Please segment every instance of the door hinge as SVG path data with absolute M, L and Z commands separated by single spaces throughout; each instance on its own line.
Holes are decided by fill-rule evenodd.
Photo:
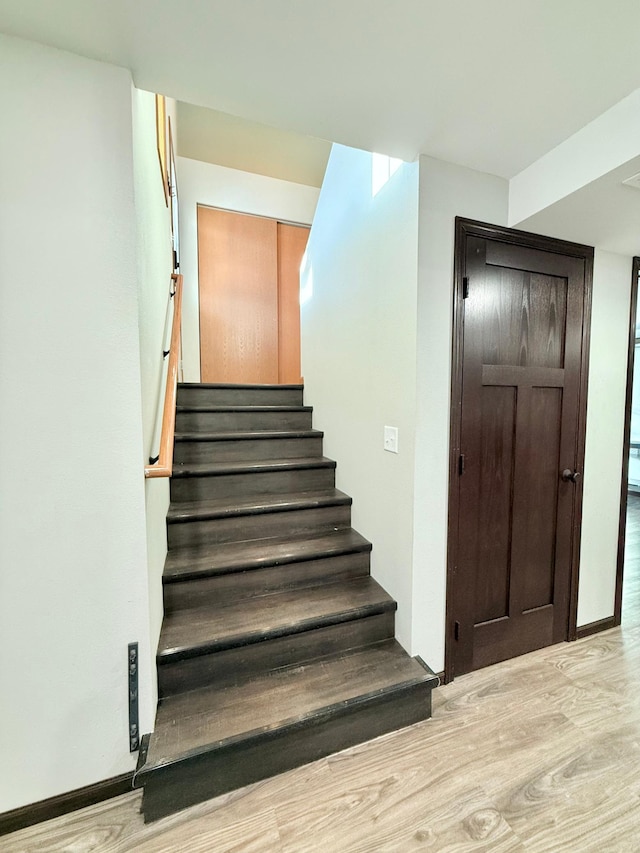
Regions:
M 460 624 L 457 620 L 454 623 L 454 637 L 455 641 L 459 641 L 459 634 Z
M 468 298 L 469 292 L 469 280 L 467 276 L 463 277 L 463 299 L 464 299 Z
M 458 464 L 458 469 L 459 475 L 463 475 L 465 471 L 465 456 L 464 454 L 460 454 Z

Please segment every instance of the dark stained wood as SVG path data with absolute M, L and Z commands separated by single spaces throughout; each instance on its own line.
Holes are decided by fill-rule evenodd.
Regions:
M 515 462 L 514 482 L 520 486 L 514 496 L 512 528 L 512 535 L 515 547 L 512 558 L 520 568 L 518 576 L 512 578 L 512 611 L 523 612 L 554 603 L 555 584 L 559 579 L 555 570 L 556 554 L 559 473 L 560 467 L 559 449 L 560 437 L 558 428 L 562 415 L 562 389 L 555 388 L 518 388 L 520 422 L 515 429 L 520 440 Z M 518 483 L 518 471 L 525 472 L 523 480 Z
M 583 327 L 588 318 L 592 249 L 573 245 L 562 255 L 567 244 L 458 219 L 456 250 L 456 297 L 452 413 L 446 677 L 453 676 L 567 638 L 575 628 L 574 601 L 577 590 L 573 581 L 578 562 L 581 485 L 562 483 L 560 473 L 564 467 L 581 470 L 584 448 L 585 389 L 588 347 L 583 345 Z M 469 281 L 468 297 L 464 299 L 463 277 Z M 458 460 L 464 454 L 464 473 L 460 476 Z
M 187 523 L 197 520 L 225 519 L 231 517 L 268 514 L 274 512 L 279 513 L 293 510 L 351 504 L 351 498 L 337 489 L 331 489 L 315 493 L 277 495 L 270 498 L 252 493 L 231 502 L 225 499 L 202 501 L 184 501 L 170 505 L 167 517 L 169 524 Z M 261 467 L 255 464 L 250 467 L 255 468 Z
M 163 595 L 165 614 L 175 610 L 201 607 L 204 601 L 215 599 L 219 602 L 255 598 L 257 585 L 264 594 L 315 586 L 369 576 L 370 566 L 370 551 L 365 549 L 359 550 L 355 549 L 345 554 L 333 554 L 329 552 L 314 559 L 306 559 L 300 562 L 286 562 L 271 566 L 250 567 L 243 570 L 218 574 L 205 574 L 165 585 Z M 254 575 L 255 570 L 259 572 L 259 578 Z
M 229 383 L 180 383 L 177 390 L 177 407 L 194 404 L 199 407 L 212 406 L 218 407 L 225 406 L 303 406 L 303 387 L 299 385 L 248 385 Z
M 624 429 L 619 528 L 614 613 L 614 625 L 620 625 L 622 617 L 623 591 L 625 556 L 628 495 L 628 473 L 629 463 L 634 370 L 635 366 L 635 352 L 636 324 L 638 304 L 638 287 L 640 275 L 640 257 L 634 257 L 632 271 L 627 372 Z
M 252 473 L 256 474 L 303 467 L 320 467 L 335 468 L 335 462 L 323 456 L 318 455 L 304 456 L 300 457 L 294 454 L 290 457 L 262 459 L 254 459 L 249 457 L 242 460 L 228 460 L 224 459 L 220 461 L 193 461 L 181 463 L 176 474 L 176 478 L 218 475 Z
M 261 539 L 270 536 L 278 537 L 286 534 L 289 529 L 301 534 L 315 535 L 335 529 L 351 527 L 350 504 L 336 500 L 323 506 L 310 506 L 297 509 L 289 508 L 282 512 L 260 513 L 248 513 L 241 515 L 212 519 L 191 517 L 187 523 L 170 524 L 168 528 L 168 540 L 169 548 L 191 546 L 208 543 L 212 546 L 240 539 Z
M 247 406 L 243 407 L 223 406 L 208 406 L 178 406 L 176 413 L 176 428 L 180 431 L 188 431 L 201 430 L 210 432 L 219 431 L 247 430 L 310 429 L 312 421 L 312 408 L 299 406 Z
M 157 657 L 159 707 L 157 724 L 138 767 L 138 784 L 144 784 L 143 810 L 147 822 L 183 807 L 431 716 L 431 692 L 438 682 L 428 667 L 408 656 L 393 640 L 396 603 L 370 576 L 371 544 L 351 528 L 351 498 L 335 489 L 335 462 L 322 456 L 323 433 L 311 430 L 311 408 L 302 406 L 302 386 L 190 385 L 180 385 L 170 508 L 167 517 L 169 550 L 163 579 L 164 615 Z
M 306 457 L 321 456 L 323 432 L 310 430 L 306 432 L 273 433 L 263 433 L 237 434 L 234 439 L 228 433 L 175 435 L 174 464 L 207 461 L 232 461 L 241 460 L 247 462 L 254 460 L 287 459 Z
M 286 538 L 236 542 L 217 547 L 213 552 L 209 549 L 184 549 L 168 554 L 163 577 L 165 613 L 182 608 L 196 607 L 209 600 L 253 598 L 258 584 L 263 594 L 367 576 L 369 572 L 369 557 L 372 545 L 355 531 L 350 529 L 334 531 L 319 537 Z
M 270 495 L 331 490 L 335 484 L 335 462 L 323 457 L 308 459 L 301 459 L 273 462 L 269 465 L 245 467 L 244 473 L 239 466 L 233 469 L 227 464 L 193 464 L 174 471 L 171 487 L 171 500 L 178 502 L 227 498 L 232 499 L 244 496 L 250 491 L 253 495 Z
M 158 650 L 158 659 L 160 664 L 169 659 L 183 659 L 203 653 L 261 642 L 267 637 L 298 633 L 328 624 L 334 624 L 389 610 L 395 610 L 395 603 L 370 576 L 345 583 L 329 584 L 311 588 L 257 596 L 249 601 L 245 599 L 219 602 L 187 612 L 181 611 L 167 615 L 163 623 Z
M 407 681 L 424 679 L 425 673 L 416 661 L 406 655 L 395 640 L 388 640 L 375 646 L 336 655 L 329 661 L 312 661 L 299 667 L 290 667 L 260 674 L 255 678 L 221 690 L 215 685 L 185 694 L 168 697 L 159 706 L 153 747 L 147 758 L 147 769 L 180 759 L 190 752 L 197 752 L 270 729 L 302 718 L 317 711 L 319 699 L 324 707 L 352 700 L 363 694 L 373 693 Z M 271 699 L 266 707 L 259 699 L 268 694 Z
M 492 278 L 484 282 L 483 297 L 484 325 L 482 363 L 487 365 L 562 368 L 564 363 L 564 332 L 566 321 L 567 297 L 564 277 L 535 274 L 529 270 L 505 269 L 495 269 Z M 492 267 L 497 268 L 495 246 L 490 242 L 486 248 L 485 262 Z M 509 253 L 504 247 L 500 254 L 500 261 L 505 265 L 509 256 L 513 254 L 513 247 L 509 246 Z
M 557 368 L 510 366 L 512 365 L 499 365 L 483 364 L 482 371 L 482 382 L 484 386 L 492 385 L 514 387 L 556 387 L 563 388 L 565 380 L 564 369 Z
M 446 684 L 452 682 L 454 675 L 454 658 L 451 645 L 457 642 L 459 626 L 457 619 L 457 610 L 452 607 L 456 590 L 458 554 L 460 507 L 460 493 L 457 485 L 460 463 L 460 435 L 462 403 L 462 374 L 465 284 L 466 228 L 464 221 L 457 217 L 455 225 L 454 262 L 454 306 L 452 322 L 452 350 L 450 423 L 449 446 L 450 445 L 447 536 L 447 564 L 445 630 L 445 662 L 442 683 Z
M 296 537 L 292 535 L 283 538 L 229 543 L 212 550 L 184 549 L 168 554 L 163 577 L 165 584 L 200 579 L 205 575 L 219 575 L 302 562 L 328 556 L 339 556 L 361 551 L 370 552 L 372 545 L 352 528 L 344 531 L 334 531 L 319 537 Z
M 426 674 L 423 681 L 408 682 L 350 702 L 339 703 L 288 726 L 278 727 L 255 737 L 210 753 L 197 755 L 182 762 L 152 771 L 144 782 L 143 811 L 146 822 L 158 819 L 190 805 L 319 759 L 337 751 L 423 720 L 431 715 L 431 689 L 437 682 Z
M 615 617 L 612 616 L 581 626 L 576 629 L 576 639 L 581 639 L 609 629 L 615 627 L 616 627 Z
M 132 790 L 133 784 L 133 771 L 122 775 L 105 780 L 0 814 L 0 836 L 52 819 L 120 795 Z
M 510 512 L 516 402 L 515 388 L 488 388 L 482 400 L 482 420 L 484 427 L 481 440 L 481 479 L 488 487 L 483 494 L 479 510 L 479 552 L 482 556 L 482 564 L 478 566 L 475 591 L 476 599 L 476 618 L 479 623 L 501 618 L 508 613 L 509 587 L 505 573 L 497 570 L 509 560 L 510 538 L 508 529 L 502 521 Z
M 345 650 L 359 648 L 380 643 L 394 637 L 394 609 L 388 609 L 368 616 L 363 613 L 358 617 L 345 621 L 318 625 L 301 633 L 268 637 L 262 642 L 236 646 L 191 658 L 165 661 L 158 668 L 158 691 L 161 698 L 215 684 L 221 689 L 247 678 L 254 678 L 258 672 L 272 671 L 284 667 L 297 666 L 312 659 L 329 658 Z

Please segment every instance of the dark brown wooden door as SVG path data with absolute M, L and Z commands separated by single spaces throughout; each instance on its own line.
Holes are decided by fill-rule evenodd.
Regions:
M 567 639 L 570 609 L 572 552 L 577 524 L 576 501 L 582 462 L 579 435 L 586 269 L 586 259 L 469 234 L 464 235 L 463 257 L 466 295 L 462 304 L 462 381 L 458 475 L 457 553 L 449 604 L 453 617 L 453 669 L 457 675 Z

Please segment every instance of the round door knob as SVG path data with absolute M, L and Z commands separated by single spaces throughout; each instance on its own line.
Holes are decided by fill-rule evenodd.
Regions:
M 573 482 L 574 484 L 578 482 L 581 476 L 580 472 L 569 469 L 564 469 L 562 473 L 562 480 L 566 482 Z

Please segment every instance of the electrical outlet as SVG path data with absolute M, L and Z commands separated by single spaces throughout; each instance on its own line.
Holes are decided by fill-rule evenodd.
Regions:
M 384 450 L 395 453 L 398 453 L 398 428 L 389 426 L 384 426 Z

